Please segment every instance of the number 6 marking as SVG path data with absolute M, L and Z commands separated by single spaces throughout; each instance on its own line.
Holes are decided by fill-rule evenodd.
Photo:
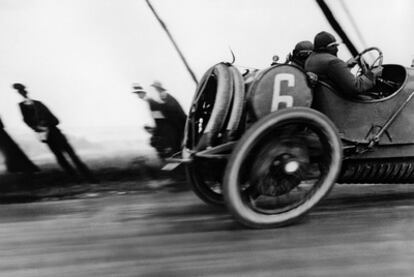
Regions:
M 289 95 L 280 95 L 281 89 L 281 82 L 283 81 L 287 81 L 289 87 L 293 87 L 295 84 L 295 79 L 293 74 L 283 73 L 275 75 L 275 79 L 274 82 L 273 95 L 271 109 L 272 112 L 278 110 L 280 102 L 281 103 L 285 103 L 286 107 L 292 107 L 293 105 L 293 97 Z

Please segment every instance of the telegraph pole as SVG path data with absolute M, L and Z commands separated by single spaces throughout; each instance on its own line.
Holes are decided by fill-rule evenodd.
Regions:
M 346 34 L 343 29 L 338 22 L 330 9 L 327 5 L 324 0 L 316 0 L 317 3 L 321 9 L 329 23 L 336 32 L 340 37 L 347 47 L 353 56 L 357 56 L 359 52 L 351 41 Z
M 171 41 L 174 47 L 178 53 L 185 66 L 187 70 L 191 76 L 193 80 L 196 84 L 197 86 L 198 82 L 197 79 L 194 73 L 190 67 L 183 54 L 179 48 L 177 44 L 169 31 L 166 25 L 159 16 L 150 2 L 150 0 L 146 0 L 146 2 L 161 26 L 164 30 Z

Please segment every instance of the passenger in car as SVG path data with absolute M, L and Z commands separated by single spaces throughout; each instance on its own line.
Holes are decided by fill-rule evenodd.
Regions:
M 301 41 L 296 44 L 294 49 L 293 49 L 292 53 L 289 54 L 286 60 L 286 63 L 289 63 L 297 66 L 301 68 L 302 69 L 304 69 L 305 62 L 310 55 L 311 55 L 314 48 L 314 46 L 312 42 L 305 40 L 307 41 Z
M 337 57 L 338 47 L 339 44 L 332 34 L 323 31 L 317 34 L 314 39 L 314 51 L 305 62 L 305 71 L 312 72 L 318 75 L 319 80 L 326 82 L 346 95 L 360 95 L 374 87 L 377 76 L 381 76 L 382 68 L 379 67 L 362 75 L 356 77 L 351 73 L 350 69 L 355 63 L 354 59 L 349 63 L 347 63 Z

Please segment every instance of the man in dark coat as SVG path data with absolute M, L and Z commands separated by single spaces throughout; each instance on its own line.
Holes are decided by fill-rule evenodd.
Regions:
M 133 84 L 133 93 L 137 94 L 139 98 L 147 102 L 149 106 L 151 113 L 151 115 L 157 126 L 157 123 L 161 123 L 165 118 L 165 117 L 162 111 L 162 104 L 147 96 L 147 93 L 140 84 Z
M 346 63 L 337 57 L 338 45 L 334 36 L 327 32 L 320 32 L 315 36 L 314 43 L 314 51 L 305 62 L 305 70 L 317 74 L 319 79 L 326 82 L 344 94 L 349 95 L 358 95 L 363 93 L 375 86 L 376 77 L 381 75 L 382 71 L 382 67 L 379 67 L 362 75 L 355 77 L 350 71 L 350 67 L 355 66 L 355 60 L 350 63 Z
M 7 171 L 12 173 L 17 172 L 28 173 L 32 173 L 40 170 L 26 155 L 14 141 L 4 129 L 4 126 L 0 118 L 0 151 L 3 154 Z
M 151 111 L 151 115 L 153 119 L 155 124 L 155 129 L 147 126 L 143 127 L 151 134 L 150 145 L 156 149 L 158 155 L 161 159 L 169 157 L 173 154 L 174 136 L 174 128 L 167 119 L 164 108 L 164 104 L 156 101 L 153 99 L 147 96 L 147 93 L 140 84 L 133 84 L 133 93 L 137 94 L 139 98 L 147 102 Z
M 24 85 L 15 82 L 12 87 L 25 99 L 19 105 L 25 123 L 36 132 L 39 138 L 42 142 L 47 144 L 56 157 L 59 164 L 65 171 L 71 175 L 76 175 L 76 171 L 65 157 L 63 153 L 67 153 L 81 174 L 90 182 L 97 182 L 88 168 L 80 159 L 75 152 L 64 135 L 63 135 L 58 127 L 59 121 L 49 109 L 40 101 L 30 99 Z
M 175 152 L 180 151 L 184 133 L 185 125 L 187 117 L 181 106 L 177 100 L 170 94 L 166 90 L 159 81 L 154 81 L 152 85 L 157 91 L 159 94 L 160 98 L 164 103 L 163 107 L 163 111 L 165 115 L 167 121 L 172 125 L 174 129 L 174 133 L 170 135 L 174 135 L 174 143 L 173 148 Z

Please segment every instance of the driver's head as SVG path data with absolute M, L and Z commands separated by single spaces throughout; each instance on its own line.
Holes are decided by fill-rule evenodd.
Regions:
M 327 32 L 323 31 L 322 31 L 315 36 L 314 41 L 314 51 L 317 52 L 326 52 L 336 56 L 338 51 L 338 47 L 339 43 L 338 43 L 333 35 Z

